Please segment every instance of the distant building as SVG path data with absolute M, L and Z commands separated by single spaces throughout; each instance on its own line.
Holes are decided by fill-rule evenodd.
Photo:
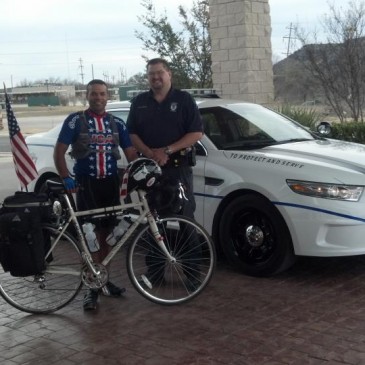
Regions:
M 12 104 L 28 104 L 28 106 L 39 106 L 46 105 L 44 106 L 68 105 L 70 101 L 74 100 L 76 95 L 75 90 L 75 86 L 71 85 L 62 85 L 47 84 L 43 85 L 39 85 L 26 87 L 18 87 L 7 89 L 7 93 L 11 96 L 11 100 Z M 2 101 L 4 93 L 0 93 Z

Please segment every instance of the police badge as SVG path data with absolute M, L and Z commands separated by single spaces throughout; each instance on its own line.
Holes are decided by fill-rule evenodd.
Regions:
M 176 112 L 178 104 L 177 102 L 172 102 L 170 106 L 170 111 L 175 112 Z

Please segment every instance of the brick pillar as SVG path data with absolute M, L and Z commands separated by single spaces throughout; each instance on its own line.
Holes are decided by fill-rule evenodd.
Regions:
M 212 60 L 213 86 L 223 98 L 236 99 L 268 105 L 272 103 L 274 95 L 272 62 L 270 10 L 268 0 L 209 0 L 210 18 L 210 33 L 212 44 Z

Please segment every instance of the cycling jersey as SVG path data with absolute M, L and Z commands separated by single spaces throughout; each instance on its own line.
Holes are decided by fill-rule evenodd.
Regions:
M 76 159 L 74 167 L 74 172 L 76 176 L 89 176 L 93 178 L 102 178 L 117 174 L 117 160 L 114 155 L 110 153 L 115 146 L 113 136 L 113 132 L 111 124 L 111 116 L 107 112 L 102 115 L 98 115 L 87 109 L 85 116 L 88 124 L 89 138 L 89 147 L 93 152 L 84 158 Z M 69 115 L 64 122 L 57 141 L 68 145 L 76 143 L 80 133 L 82 120 L 78 111 Z M 132 146 L 126 127 L 122 119 L 112 116 L 117 126 L 119 134 L 119 141 L 120 147 L 124 149 Z

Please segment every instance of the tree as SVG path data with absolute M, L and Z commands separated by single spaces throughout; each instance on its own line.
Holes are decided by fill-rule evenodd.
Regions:
M 136 37 L 142 41 L 145 50 L 154 52 L 163 58 L 169 61 L 174 77 L 174 86 L 181 88 L 212 88 L 211 57 L 211 41 L 209 33 L 209 0 L 200 0 L 193 2 L 193 6 L 189 13 L 183 6 L 179 6 L 179 15 L 181 19 L 182 30 L 174 30 L 167 18 L 166 12 L 162 15 L 157 16 L 152 0 L 142 0 L 141 4 L 146 9 L 146 13 L 138 18 L 142 23 L 149 30 L 148 34 L 136 31 Z
M 337 8 L 333 5 L 330 5 L 330 15 L 324 16 L 323 25 L 324 33 L 328 35 L 325 44 L 318 42 L 316 32 L 311 34 L 311 39 L 315 41 L 311 45 L 308 41 L 309 36 L 296 26 L 296 36 L 301 42 L 306 55 L 307 60 L 304 65 L 320 83 L 327 100 L 334 110 L 341 121 L 345 120 L 347 113 L 350 114 L 354 121 L 364 121 L 363 111 L 365 100 L 365 40 L 364 36 L 365 28 L 365 5 L 363 1 L 355 0 L 351 0 L 348 4 L 348 9 Z
M 129 78 L 126 84 L 129 85 L 136 85 L 136 88 L 139 90 L 145 90 L 149 89 L 147 77 L 145 73 L 138 73 Z

